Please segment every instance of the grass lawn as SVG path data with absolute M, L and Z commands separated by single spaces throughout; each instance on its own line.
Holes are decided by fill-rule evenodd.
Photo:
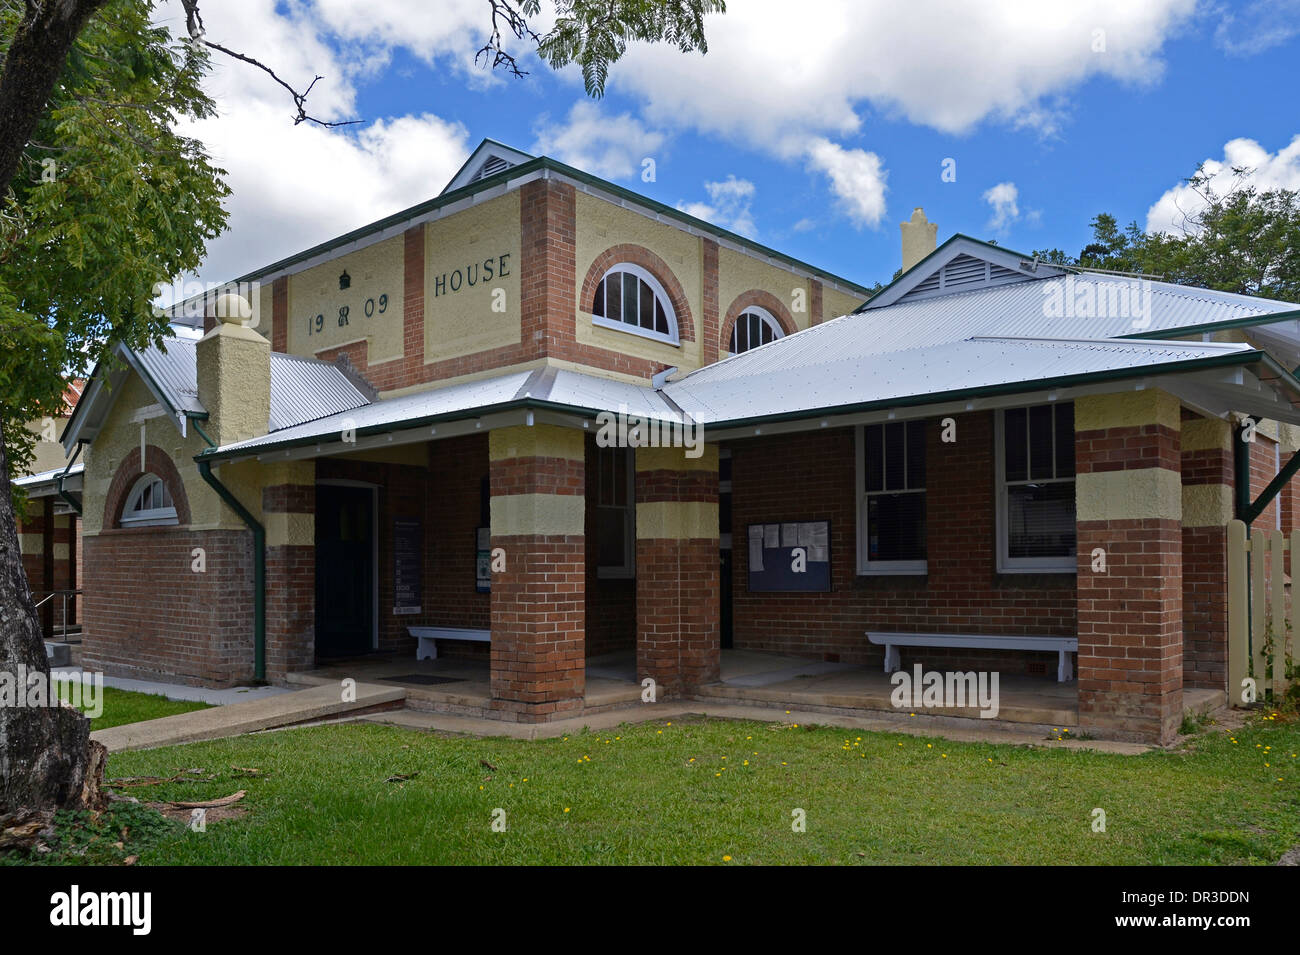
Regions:
M 194 701 L 183 701 L 169 700 L 165 696 L 103 687 L 103 713 L 91 721 L 91 731 L 208 708 L 210 704 Z M 59 681 L 61 699 L 68 700 L 69 689 L 66 681 Z
M 143 864 L 758 863 L 1232 864 L 1274 862 L 1300 839 L 1300 723 L 1262 720 L 1231 734 L 1214 729 L 1179 751 L 1127 756 L 987 744 L 813 727 L 713 720 L 662 721 L 544 741 L 450 738 L 370 724 L 322 726 L 111 756 L 108 776 L 169 776 L 199 767 L 217 778 L 128 790 L 140 799 L 201 800 L 245 790 L 246 816 L 192 832 L 172 823 L 125 847 Z M 493 810 L 505 809 L 507 831 L 492 832 Z M 1105 832 L 1092 831 L 1094 808 L 1105 810 Z M 806 813 L 806 832 L 792 831 L 796 808 Z M 405 782 L 385 781 L 396 773 L 412 776 Z

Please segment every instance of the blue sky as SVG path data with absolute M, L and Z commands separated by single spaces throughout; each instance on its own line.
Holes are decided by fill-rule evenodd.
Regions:
M 1192 196 L 1174 191 L 1200 162 L 1249 161 L 1261 185 L 1300 187 L 1300 115 L 1287 92 L 1296 88 L 1300 1 L 1222 3 L 1187 0 L 1080 0 L 1060 5 L 1014 0 L 987 5 L 918 0 L 906 5 L 804 0 L 798 22 L 790 22 L 788 2 L 732 0 L 728 14 L 708 21 L 712 50 L 705 58 L 665 49 L 635 49 L 613 69 L 606 98 L 591 102 L 571 70 L 556 74 L 533 58 L 527 79 L 490 74 L 471 63 L 487 20 L 484 0 L 447 0 L 431 5 L 396 0 L 317 0 L 301 3 L 237 0 L 207 17 L 211 37 L 259 55 L 287 76 L 323 73 L 311 103 L 326 118 L 363 118 L 363 125 L 328 131 L 289 124 L 281 90 L 244 66 L 220 64 L 212 84 L 223 117 L 195 128 L 231 172 L 233 232 L 215 243 L 204 279 L 222 280 L 434 195 L 482 137 L 558 158 L 867 285 L 888 280 L 899 264 L 899 223 L 921 204 L 943 238 L 960 231 L 1023 251 L 1056 246 L 1075 253 L 1089 238 L 1088 221 L 1103 210 L 1150 227 L 1170 227 L 1174 198 L 1186 208 Z M 644 157 L 655 159 L 655 182 L 640 177 Z M 956 180 L 941 180 L 945 159 L 955 160 Z

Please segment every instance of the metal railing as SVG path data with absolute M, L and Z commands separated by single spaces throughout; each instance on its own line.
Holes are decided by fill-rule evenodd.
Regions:
M 73 590 L 58 590 L 49 592 L 34 605 L 38 611 L 43 605 L 56 597 L 60 597 L 62 613 L 61 619 L 62 639 L 66 642 L 69 627 L 68 608 L 68 602 L 70 598 L 74 599 L 82 594 L 82 590 L 77 589 Z M 53 639 L 53 625 L 49 637 Z

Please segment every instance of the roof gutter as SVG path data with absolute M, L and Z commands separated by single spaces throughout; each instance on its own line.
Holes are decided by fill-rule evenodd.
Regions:
M 78 442 L 75 452 L 69 460 L 65 469 L 55 479 L 55 488 L 58 494 L 73 510 L 78 516 L 82 516 L 82 505 L 64 490 L 63 483 L 73 465 L 74 465 L 82 450 L 83 442 Z
M 265 682 L 266 634 L 266 540 L 265 529 L 223 483 L 212 473 L 211 462 L 200 455 L 195 457 L 200 476 L 243 521 L 253 533 L 254 581 L 254 679 L 259 682 Z M 202 428 L 198 416 L 191 416 L 189 421 L 211 449 L 217 445 Z

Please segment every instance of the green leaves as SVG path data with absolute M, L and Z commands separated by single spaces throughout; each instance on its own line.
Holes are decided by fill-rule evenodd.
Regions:
M 630 41 L 668 42 L 684 52 L 707 52 L 703 21 L 705 14 L 725 12 L 725 0 L 557 0 L 557 17 L 553 30 L 538 43 L 538 54 L 555 70 L 574 62 L 580 66 L 587 94 L 599 98 L 603 95 L 610 65 L 622 57 Z M 526 15 L 534 15 L 539 5 L 534 1 L 520 7 Z
M 213 104 L 200 87 L 208 59 L 150 23 L 154 4 L 148 0 L 114 0 L 88 22 L 78 39 L 5 202 L 0 257 L 0 421 L 11 452 L 18 451 L 26 430 L 14 425 L 60 408 L 65 377 L 85 376 L 115 340 L 139 348 L 168 336 L 167 319 L 152 312 L 155 286 L 200 266 L 206 243 L 226 228 L 224 172 L 210 163 L 201 143 L 178 132 L 183 123 L 213 114 Z

